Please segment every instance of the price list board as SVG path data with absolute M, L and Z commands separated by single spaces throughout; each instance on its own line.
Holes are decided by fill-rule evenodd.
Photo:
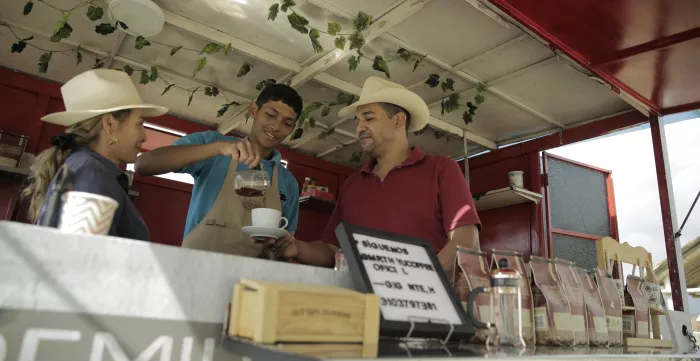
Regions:
M 377 294 L 381 299 L 380 307 L 381 313 L 380 335 L 399 337 L 405 336 L 410 332 L 412 337 L 427 337 L 445 339 L 448 335 L 452 339 L 470 337 L 474 333 L 472 323 L 467 318 L 440 264 L 431 244 L 426 241 L 370 229 L 361 228 L 343 222 L 335 230 L 346 258 L 356 288 L 362 292 Z

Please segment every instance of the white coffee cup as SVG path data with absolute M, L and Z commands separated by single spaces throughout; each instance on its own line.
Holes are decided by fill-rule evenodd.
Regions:
M 108 234 L 112 224 L 115 213 L 119 205 L 117 201 L 109 197 L 85 192 L 70 191 L 62 196 L 63 204 L 58 228 L 63 232 L 68 233 L 95 234 L 104 235 Z
M 252 210 L 252 226 L 258 227 L 275 228 L 286 228 L 288 224 L 288 220 L 284 217 L 281 216 L 281 211 L 273 209 L 267 208 L 256 208 Z M 281 222 L 284 225 L 280 226 Z
M 522 171 L 512 171 L 508 173 L 509 177 L 509 181 L 511 186 L 519 187 L 520 188 L 524 188 L 523 176 L 524 172 Z

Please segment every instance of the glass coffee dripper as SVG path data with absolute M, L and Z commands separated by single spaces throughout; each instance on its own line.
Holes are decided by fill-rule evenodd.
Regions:
M 234 181 L 234 190 L 237 195 L 244 197 L 263 197 L 270 188 L 270 181 L 266 172 L 261 169 L 261 165 L 259 163 L 257 166 L 237 174 Z

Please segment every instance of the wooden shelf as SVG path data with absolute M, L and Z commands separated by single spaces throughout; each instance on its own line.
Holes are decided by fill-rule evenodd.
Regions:
M 25 176 L 29 174 L 29 170 L 27 169 L 23 169 L 6 166 L 4 165 L 0 165 L 0 172 L 3 173 L 10 173 L 14 175 L 20 175 Z
M 482 195 L 475 197 L 475 204 L 478 211 L 498 208 L 518 204 L 530 202 L 539 203 L 542 199 L 542 195 L 522 188 L 512 186 L 512 187 L 498 189 L 490 191 Z
M 299 200 L 300 207 L 304 207 L 305 208 L 327 213 L 332 213 L 334 209 L 336 204 L 336 200 L 328 200 L 328 199 L 311 196 L 302 196 Z

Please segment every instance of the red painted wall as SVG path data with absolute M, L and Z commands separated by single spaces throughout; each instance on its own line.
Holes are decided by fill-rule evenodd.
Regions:
M 28 136 L 29 140 L 26 151 L 35 154 L 49 147 L 51 136 L 61 133 L 65 127 L 43 122 L 39 119 L 46 114 L 64 110 L 60 92 L 60 85 L 6 69 L 0 68 L 0 109 L 4 109 L 0 117 L 0 130 Z M 139 196 L 132 199 L 149 227 L 153 241 L 166 244 L 177 245 L 181 243 L 185 220 L 190 200 L 192 185 L 155 177 L 141 177 L 136 175 L 132 189 L 139 192 Z M 283 156 L 289 163 L 288 169 L 295 175 L 301 187 L 305 177 L 316 178 L 317 184 L 329 187 L 330 192 L 337 195 L 339 189 L 347 176 L 353 173 L 353 169 L 328 162 L 303 154 L 286 149 L 280 149 Z M 303 205 L 300 207 L 299 226 L 297 232 L 298 238 L 306 240 L 317 240 L 331 215 L 328 209 L 321 210 Z M 15 203 L 18 197 L 22 179 L 0 175 L 0 219 L 10 219 Z M 214 128 L 168 115 L 155 118 L 149 118 L 149 122 L 171 129 L 187 133 L 209 130 Z M 144 151 L 173 143 L 177 136 L 148 129 L 148 140 L 144 145 Z M 22 205 L 22 210 L 26 210 L 26 201 Z M 19 219 L 27 222 L 26 215 Z
M 541 232 L 538 228 L 542 218 L 536 215 L 541 214 L 541 209 L 539 205 L 529 204 L 520 204 L 496 209 L 492 209 L 479 212 L 483 228 L 480 234 L 481 249 L 489 253 L 494 249 L 520 251 L 527 257 L 532 254 L 541 255 Z M 481 193 L 509 186 L 508 172 L 519 170 L 525 172 L 524 183 L 525 188 L 537 192 L 536 188 L 541 187 L 539 176 L 539 160 L 536 153 L 530 153 L 495 160 L 489 163 L 480 162 L 478 156 L 469 160 L 470 170 L 469 176 L 471 193 L 476 196 Z M 464 171 L 464 163 L 460 161 L 460 166 Z

